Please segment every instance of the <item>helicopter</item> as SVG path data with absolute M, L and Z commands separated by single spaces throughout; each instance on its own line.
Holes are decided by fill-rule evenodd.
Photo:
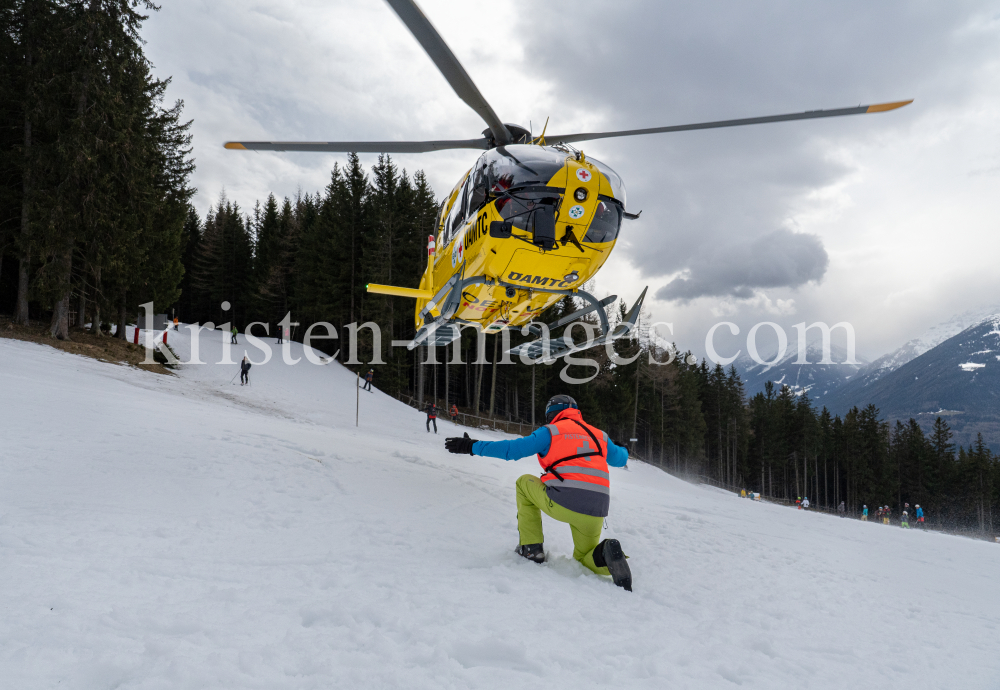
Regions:
M 581 287 L 597 273 L 613 252 L 624 220 L 637 220 L 640 214 L 627 211 L 624 180 L 608 165 L 586 155 L 573 144 L 591 140 L 885 112 L 909 105 L 910 100 L 825 110 L 619 131 L 546 135 L 548 120 L 537 138 L 523 126 L 502 122 L 437 30 L 413 0 L 386 0 L 458 95 L 488 125 L 480 137 L 463 140 L 354 142 L 226 142 L 226 149 L 258 151 L 420 153 L 452 149 L 467 149 L 484 151 L 440 204 L 433 235 L 428 236 L 426 269 L 417 288 L 367 284 L 367 292 L 415 299 L 415 335 L 406 347 L 447 345 L 460 337 L 462 327 L 472 326 L 489 335 L 516 328 L 536 338 L 506 351 L 530 363 L 547 362 L 624 337 L 635 327 L 648 286 L 614 329 L 604 309 L 618 298 L 615 294 L 600 300 Z M 600 323 L 600 334 L 584 343 L 576 343 L 569 334 L 552 340 L 548 333 L 595 311 Z M 547 325 L 534 319 L 566 295 L 582 300 L 585 307 Z

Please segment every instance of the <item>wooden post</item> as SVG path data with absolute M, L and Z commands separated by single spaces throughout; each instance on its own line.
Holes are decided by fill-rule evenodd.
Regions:
M 416 350 L 417 364 L 417 401 L 421 408 L 423 407 L 424 393 L 424 363 L 421 354 L 423 353 L 425 346 L 419 344 Z
M 492 370 L 492 378 L 489 411 L 489 415 L 492 419 L 494 415 L 495 395 L 496 390 L 497 358 L 498 334 L 494 334 L 494 344 Z
M 538 365 L 532 364 L 532 377 L 531 400 L 531 420 L 532 428 L 535 428 L 535 367 Z

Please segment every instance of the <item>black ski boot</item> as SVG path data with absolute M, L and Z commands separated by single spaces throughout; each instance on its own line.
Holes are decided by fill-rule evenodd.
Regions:
M 619 541 L 614 539 L 605 539 L 594 549 L 593 558 L 595 565 L 599 567 L 607 567 L 613 579 L 615 585 L 623 588 L 627 591 L 632 591 L 632 579 L 631 572 Z
M 520 545 L 515 549 L 515 553 L 527 559 L 537 563 L 543 563 L 545 560 L 545 555 L 543 550 L 543 546 L 540 542 L 536 544 Z

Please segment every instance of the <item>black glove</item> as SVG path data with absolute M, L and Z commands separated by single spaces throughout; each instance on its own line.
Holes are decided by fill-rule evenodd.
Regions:
M 477 440 L 470 438 L 467 432 L 461 437 L 453 437 L 445 439 L 445 447 L 449 452 L 457 454 L 466 454 L 473 455 L 473 445 Z

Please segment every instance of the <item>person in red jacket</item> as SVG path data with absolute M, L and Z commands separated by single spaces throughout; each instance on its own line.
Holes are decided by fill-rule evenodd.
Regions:
M 434 433 L 437 434 L 438 432 L 436 423 L 436 419 L 438 414 L 438 408 L 434 402 L 428 404 L 425 410 L 427 417 L 426 425 L 428 434 L 432 423 L 434 427 Z
M 459 413 L 456 405 L 452 404 L 450 411 L 450 415 L 453 422 L 457 424 L 458 422 L 458 417 Z

